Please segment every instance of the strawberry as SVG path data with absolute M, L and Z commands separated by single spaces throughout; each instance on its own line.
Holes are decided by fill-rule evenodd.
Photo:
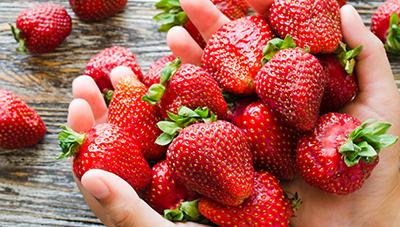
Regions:
M 321 53 L 331 53 L 335 51 L 342 39 L 341 24 L 340 18 L 339 5 L 336 0 L 317 0 L 319 1 L 301 0 L 292 1 L 284 0 L 275 0 L 269 10 L 269 18 L 271 26 L 280 37 L 292 36 L 298 46 L 302 48 L 309 47 L 312 54 Z
M 9 149 L 14 149 L 30 147 L 38 143 L 44 136 L 46 132 L 46 126 L 38 114 L 17 96 L 9 91 L 0 89 L 0 148 Z
M 167 118 L 167 112 L 177 113 L 179 107 L 184 106 L 194 109 L 198 107 L 207 107 L 220 118 L 222 119 L 226 118 L 227 112 L 227 104 L 223 97 L 222 92 L 217 83 L 205 70 L 197 66 L 190 64 L 185 64 L 181 65 L 181 60 L 178 58 L 171 63 L 167 64 L 161 75 L 161 79 L 160 84 L 155 84 L 151 86 L 147 95 L 142 98 L 153 105 L 160 101 L 161 109 L 163 118 Z
M 91 169 L 101 169 L 116 174 L 130 184 L 135 190 L 140 191 L 151 181 L 151 170 L 143 156 L 139 148 L 135 143 L 126 133 L 126 132 L 117 126 L 108 123 L 98 125 L 93 128 L 84 134 L 79 134 L 66 126 L 62 126 L 62 130 L 59 135 L 60 147 L 62 148 L 62 152 L 58 158 L 61 159 L 74 156 L 73 165 L 73 170 L 76 177 L 80 180 L 85 173 Z
M 134 78 L 127 78 L 127 79 L 120 81 L 115 90 L 109 107 L 108 118 L 109 123 L 116 125 L 125 130 L 128 134 L 136 143 L 141 150 L 144 156 L 148 160 L 157 160 L 162 158 L 167 149 L 154 143 L 157 137 L 161 132 L 157 127 L 156 123 L 162 119 L 158 116 L 159 111 L 158 108 L 149 104 L 149 103 L 142 101 L 142 97 L 146 94 L 147 90 L 146 86 Z
M 329 113 L 320 118 L 315 129 L 300 139 L 297 150 L 297 165 L 305 181 L 327 192 L 343 195 L 351 193 L 361 188 L 364 182 L 370 175 L 372 171 L 377 164 L 379 159 L 378 154 L 380 150 L 393 144 L 397 141 L 397 137 L 385 134 L 391 125 L 387 123 L 368 121 L 362 124 L 359 120 L 347 114 Z
M 355 97 L 358 91 L 358 87 L 356 79 L 356 75 L 353 74 L 354 68 L 356 63 L 355 59 L 357 55 L 358 56 L 362 49 L 362 45 L 358 47 L 353 50 L 348 50 L 346 44 L 342 43 L 338 49 L 334 54 L 322 55 L 318 57 L 319 60 L 323 68 L 327 82 L 325 88 L 325 92 L 322 101 L 321 108 L 323 112 L 336 111 L 343 107 Z
M 295 162 L 296 158 L 295 153 L 297 142 L 297 136 L 294 130 L 283 125 L 271 110 L 265 105 L 259 101 L 258 101 L 239 108 L 234 112 L 232 122 L 237 126 L 242 129 L 249 141 L 252 149 L 254 165 L 256 169 L 262 169 L 270 171 L 276 176 L 281 179 L 289 180 L 294 178 L 296 173 Z
M 51 3 L 43 3 L 31 8 L 23 10 L 19 15 L 16 21 L 16 28 L 10 24 L 11 30 L 16 40 L 19 44 L 17 51 L 26 53 L 28 50 L 33 53 L 39 54 L 51 52 L 57 48 L 70 34 L 72 29 L 72 24 L 71 19 L 64 7 Z
M 387 0 L 384 4 L 380 6 L 376 12 L 372 15 L 371 22 L 371 31 L 380 39 L 385 43 L 385 49 L 389 52 L 400 54 L 400 25 L 399 21 L 400 9 L 400 0 Z
M 347 0 L 337 0 L 337 2 L 338 2 L 340 7 L 341 7 L 347 4 Z
M 176 57 L 173 55 L 168 55 L 170 56 L 166 56 L 160 59 L 151 65 L 147 73 L 140 78 L 141 81 L 148 87 L 152 86 L 151 85 L 160 83 L 160 76 L 164 68 L 167 64 L 172 62 Z
M 183 201 L 196 199 L 195 193 L 187 190 L 186 187 L 175 180 L 168 165 L 166 161 L 161 161 L 154 166 L 152 170 L 152 180 L 146 190 L 145 195 L 145 201 L 153 208 L 160 213 L 167 209 L 176 209 Z
M 249 198 L 244 201 L 241 205 L 235 207 L 233 206 L 226 206 L 208 199 L 201 199 L 198 206 L 200 213 L 217 225 L 224 226 L 283 226 L 281 227 L 289 226 L 289 219 L 293 214 L 293 210 L 289 202 L 286 198 L 283 190 L 280 185 L 278 180 L 271 174 L 267 172 L 256 172 L 254 179 L 254 189 Z
M 123 10 L 127 4 L 128 0 L 69 0 L 70 5 L 75 14 L 81 19 L 87 21 L 98 21 L 110 17 Z
M 264 52 L 265 56 L 264 62 L 269 60 L 259 72 L 256 78 L 256 92 L 263 102 L 269 105 L 278 115 L 283 120 L 290 126 L 301 131 L 307 131 L 313 129 L 318 119 L 321 101 L 324 93 L 325 78 L 322 67 L 317 58 L 301 49 L 296 47 L 289 35 L 285 40 L 277 39 L 272 40 L 266 47 Z M 279 51 L 275 55 L 275 51 Z
M 249 16 L 251 17 L 242 18 L 228 23 L 222 26 L 212 37 L 209 41 L 204 51 L 202 58 L 202 63 L 212 74 L 224 91 L 232 93 L 236 95 L 248 95 L 254 93 L 254 77 L 261 68 L 262 50 L 263 48 L 273 36 L 273 34 L 266 20 L 261 16 Z
M 243 132 L 231 123 L 224 121 L 216 121 L 209 123 L 197 123 L 180 130 L 179 135 L 173 140 L 168 149 L 167 154 L 167 163 L 173 173 L 179 181 L 189 188 L 209 198 L 226 205 L 231 205 L 235 206 L 240 204 L 250 195 L 253 190 L 254 182 L 254 171 L 251 158 L 251 150 Z M 172 132 L 178 129 L 170 127 Z
M 156 8 L 164 12 L 158 14 L 154 16 L 154 20 L 160 23 L 159 31 L 164 32 L 175 26 L 183 26 L 198 44 L 203 48 L 206 46 L 206 43 L 198 30 L 194 25 L 188 18 L 186 14 L 183 10 L 180 5 L 179 0 L 161 0 L 155 4 Z M 246 16 L 249 6 L 246 0 L 212 0 L 213 4 L 215 4 L 218 9 L 230 19 L 234 20 Z
M 140 68 L 136 61 L 136 58 L 134 54 L 124 47 L 114 46 L 115 47 L 105 49 L 101 52 L 94 56 L 88 63 L 84 74 L 92 77 L 95 81 L 99 88 L 103 92 L 109 90 L 113 90 L 113 87 L 111 83 L 110 76 L 111 71 L 116 67 L 121 66 L 126 66 L 132 69 L 132 70 L 138 78 L 142 77 L 142 73 Z

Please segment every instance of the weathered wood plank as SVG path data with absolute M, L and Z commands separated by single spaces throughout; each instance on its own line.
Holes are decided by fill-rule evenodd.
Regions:
M 34 226 L 38 225 L 59 226 L 82 226 L 99 225 L 99 222 L 87 207 L 73 182 L 69 162 L 58 162 L 54 159 L 58 153 L 57 138 L 58 126 L 66 121 L 68 103 L 71 99 L 70 89 L 72 80 L 83 72 L 86 63 L 95 54 L 104 48 L 116 45 L 121 45 L 129 48 L 137 55 L 139 64 L 146 70 L 153 61 L 169 52 L 165 42 L 165 34 L 157 33 L 157 26 L 153 23 L 151 18 L 157 12 L 151 8 L 156 0 L 131 0 L 125 11 L 117 16 L 103 22 L 95 23 L 85 23 L 78 20 L 69 9 L 70 14 L 73 18 L 73 31 L 70 37 L 53 53 L 40 56 L 19 55 L 15 53 L 15 43 L 9 31 L 8 23 L 14 23 L 16 17 L 21 10 L 34 4 L 39 1 L 27 0 L 16 1 L 10 0 L 0 0 L 0 87 L 11 90 L 19 95 L 38 111 L 48 126 L 48 133 L 43 141 L 34 148 L 15 151 L 0 155 L 0 226 Z M 382 1 L 352 1 L 362 15 L 366 25 L 370 25 L 370 15 Z M 394 73 L 400 89 L 400 57 L 390 56 Z M 68 0 L 62 0 L 61 3 L 68 8 Z

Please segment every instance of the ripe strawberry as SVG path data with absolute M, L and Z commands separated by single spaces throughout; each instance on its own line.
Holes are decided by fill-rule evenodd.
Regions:
M 280 226 L 284 227 L 289 225 L 289 219 L 293 214 L 293 210 L 289 202 L 285 197 L 284 192 L 280 185 L 278 180 L 271 174 L 267 172 L 260 172 L 255 174 L 255 181 L 254 190 L 249 198 L 240 205 L 236 207 L 222 205 L 208 199 L 201 199 L 198 208 L 200 213 L 217 225 L 224 226 L 272 226 L 276 227 Z
M 249 145 L 246 140 L 243 132 L 231 123 L 224 121 L 217 121 L 210 123 L 197 123 L 183 129 L 170 145 L 167 152 L 167 159 L 168 165 L 179 181 L 189 188 L 209 198 L 226 205 L 239 205 L 249 196 L 253 190 L 254 182 L 254 171 L 251 158 L 251 153 Z
M 340 8 L 341 7 L 347 4 L 347 0 L 337 0 L 339 4 Z
M 161 24 L 159 31 L 164 32 L 175 26 L 183 26 L 198 44 L 203 48 L 206 46 L 206 43 L 198 30 L 194 25 L 188 18 L 186 14 L 183 10 L 180 5 L 179 0 L 161 0 L 155 4 L 156 8 L 162 10 L 163 12 L 155 16 L 154 19 Z M 246 0 L 210 0 L 215 4 L 218 9 L 230 19 L 234 20 L 246 16 L 249 6 Z
M 57 48 L 70 34 L 72 29 L 72 24 L 71 19 L 64 7 L 51 3 L 43 3 L 32 8 L 26 9 L 20 13 L 16 21 L 16 28 L 11 25 L 11 29 L 15 39 L 20 44 L 16 51 L 23 52 L 27 52 L 27 48 L 30 52 L 39 54 L 50 52 Z
M 154 166 L 152 170 L 152 180 L 145 192 L 145 201 L 153 208 L 159 213 L 163 213 L 167 209 L 176 209 L 183 201 L 192 200 L 196 198 L 195 193 L 188 191 L 184 185 L 182 185 L 175 180 L 168 165 L 166 161 L 161 161 Z
M 275 39 L 268 44 L 265 50 L 266 60 L 270 60 L 259 72 L 256 78 L 256 92 L 263 102 L 267 104 L 290 126 L 301 131 L 307 131 L 313 129 L 318 119 L 322 97 L 324 92 L 325 78 L 323 72 L 322 67 L 317 58 L 299 48 L 292 48 L 296 47 L 289 35 L 285 40 Z M 273 57 L 274 52 L 282 48 L 291 48 L 278 51 Z
M 258 101 L 239 108 L 233 113 L 233 123 L 240 128 L 241 128 L 248 139 L 252 147 L 253 159 L 254 165 L 256 169 L 261 169 L 270 171 L 276 176 L 281 179 L 289 180 L 294 178 L 296 173 L 295 160 L 296 160 L 295 153 L 297 142 L 297 134 L 294 130 L 283 125 L 270 109 L 265 105 L 259 101 Z
M 142 77 L 142 73 L 140 68 L 136 61 L 136 58 L 134 54 L 124 47 L 114 46 L 115 47 L 105 49 L 101 52 L 94 56 L 88 63 L 84 74 L 92 77 L 95 81 L 101 91 L 103 92 L 107 90 L 113 90 L 110 78 L 110 74 L 112 70 L 116 67 L 121 66 L 125 66 L 130 67 L 137 77 Z
M 126 5 L 128 1 L 126 0 L 69 0 L 71 8 L 78 17 L 83 20 L 88 21 L 98 21 L 110 17 L 123 10 Z
M 342 39 L 341 24 L 340 18 L 339 5 L 336 0 L 320 0 L 316 1 L 302 0 L 293 1 L 281 0 L 275 0 L 269 11 L 269 18 L 271 26 L 280 37 L 292 36 L 298 46 L 302 48 L 310 47 L 311 53 L 331 53 L 335 51 Z
M 181 60 L 178 58 L 166 66 L 162 73 L 160 84 L 155 84 L 151 86 L 147 95 L 142 99 L 154 105 L 161 100 L 161 109 L 163 118 L 168 118 L 167 111 L 176 114 L 179 107 L 184 106 L 193 109 L 200 107 L 207 107 L 221 119 L 226 118 L 227 112 L 227 105 L 223 97 L 222 92 L 217 83 L 205 70 L 197 66 L 189 64 L 185 64 L 181 65 Z
M 348 50 L 345 43 L 344 45 L 343 42 L 335 53 L 336 54 L 322 55 L 318 57 L 320 62 L 323 67 L 327 83 L 325 87 L 325 92 L 322 101 L 321 108 L 322 112 L 336 111 L 343 107 L 355 97 L 358 91 L 357 78 L 353 73 L 356 62 L 354 57 L 358 56 L 362 49 L 362 45 L 352 50 Z
M 30 147 L 38 143 L 44 136 L 46 132 L 46 127 L 39 115 L 23 101 L 14 94 L 6 90 L 0 89 L 0 148 L 9 149 L 14 149 Z
M 212 37 L 209 41 L 204 51 L 202 58 L 202 63 L 212 74 L 224 91 L 232 93 L 236 95 L 246 95 L 254 93 L 254 78 L 261 67 L 262 51 L 264 47 L 273 36 L 273 34 L 266 20 L 261 16 L 251 16 L 233 21 L 222 26 Z
M 383 5 L 379 7 L 377 11 L 374 13 L 371 19 L 371 31 L 380 39 L 385 43 L 385 47 L 387 51 L 394 53 L 400 54 L 400 25 L 399 21 L 400 11 L 400 0 L 387 0 Z
M 311 132 L 300 139 L 297 151 L 297 165 L 305 181 L 327 192 L 343 195 L 351 193 L 361 188 L 364 182 L 377 164 L 379 159 L 378 154 L 380 150 L 393 144 L 397 141 L 397 137 L 385 134 L 391 125 L 389 123 L 375 122 L 366 122 L 362 124 L 355 118 L 346 114 L 330 113 L 321 117 L 318 122 L 317 127 Z
M 162 119 L 158 115 L 159 111 L 157 107 L 153 106 L 146 102 L 142 101 L 142 97 L 147 93 L 147 87 L 134 78 L 127 78 L 127 79 L 120 81 L 115 90 L 109 107 L 108 120 L 109 123 L 116 125 L 125 130 L 128 134 L 136 143 L 147 160 L 157 160 L 162 158 L 166 152 L 166 148 L 155 144 L 155 140 L 161 133 L 156 124 Z
M 160 76 L 164 68 L 167 64 L 172 62 L 176 57 L 173 55 L 168 55 L 170 56 L 166 56 L 160 59 L 151 65 L 147 73 L 143 75 L 144 76 L 139 79 L 148 87 L 152 86 L 151 85 L 160 83 Z
M 141 190 L 151 181 L 151 170 L 136 144 L 126 133 L 126 132 L 117 126 L 110 124 L 101 124 L 96 126 L 84 134 L 80 134 L 65 126 L 62 126 L 62 131 L 59 135 L 60 146 L 62 149 L 62 153 L 58 159 L 74 156 L 73 167 L 74 173 L 79 180 L 89 169 L 101 169 L 113 173 L 117 175 L 126 181 L 136 190 Z

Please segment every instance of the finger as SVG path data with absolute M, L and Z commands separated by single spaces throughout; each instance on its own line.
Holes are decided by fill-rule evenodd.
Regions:
M 89 104 L 92 110 L 96 123 L 102 123 L 106 122 L 107 114 L 107 107 L 103 97 L 95 82 L 91 77 L 87 76 L 80 76 L 74 80 L 72 85 L 73 95 L 74 98 L 78 98 L 86 100 Z
M 78 132 L 85 132 L 89 130 L 93 127 L 95 123 L 95 119 L 93 115 L 93 113 L 90 106 L 85 100 L 81 99 L 75 99 L 70 103 L 68 111 L 68 118 L 67 123 L 69 127 Z
M 362 45 L 363 49 L 357 60 L 358 60 L 356 68 L 360 89 L 360 91 L 371 96 L 382 94 L 382 91 L 397 91 L 392 71 L 383 44 L 364 24 L 360 16 L 352 6 L 346 5 L 341 8 L 341 12 L 342 28 L 346 43 L 352 48 Z
M 269 8 L 272 4 L 274 0 L 248 0 L 249 5 L 250 5 L 258 14 L 266 16 Z
M 79 180 L 73 175 L 74 179 L 85 201 L 88 205 L 92 211 L 93 211 L 97 218 L 99 218 L 102 223 L 106 226 L 113 226 L 112 220 L 110 218 L 107 212 L 102 206 L 97 199 L 90 194 L 83 186 Z
M 180 0 L 181 6 L 188 16 L 193 23 L 207 42 L 210 38 L 221 26 L 230 20 L 209 0 Z
M 138 79 L 137 75 L 135 75 L 131 68 L 124 66 L 118 66 L 111 71 L 110 76 L 111 81 L 114 88 L 116 88 L 117 83 L 123 79 L 131 77 L 132 78 Z
M 187 31 L 187 30 L 182 27 L 177 26 L 170 29 L 167 35 L 167 41 L 168 45 L 175 56 L 178 56 L 182 58 L 183 63 L 188 63 L 198 65 L 201 63 L 201 58 L 203 51 L 201 48 L 191 36 Z
M 164 219 L 155 211 L 142 200 L 138 196 L 132 187 L 126 182 L 114 174 L 101 170 L 90 170 L 84 174 L 81 180 L 82 184 L 99 202 L 110 216 L 116 226 L 166 226 L 173 224 Z

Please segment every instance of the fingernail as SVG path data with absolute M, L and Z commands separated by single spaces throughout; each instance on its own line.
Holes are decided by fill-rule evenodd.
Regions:
M 85 175 L 82 179 L 82 184 L 85 188 L 87 190 L 96 198 L 99 199 L 103 199 L 107 198 L 110 194 L 110 192 L 106 184 L 100 179 L 89 176 L 84 179 Z

